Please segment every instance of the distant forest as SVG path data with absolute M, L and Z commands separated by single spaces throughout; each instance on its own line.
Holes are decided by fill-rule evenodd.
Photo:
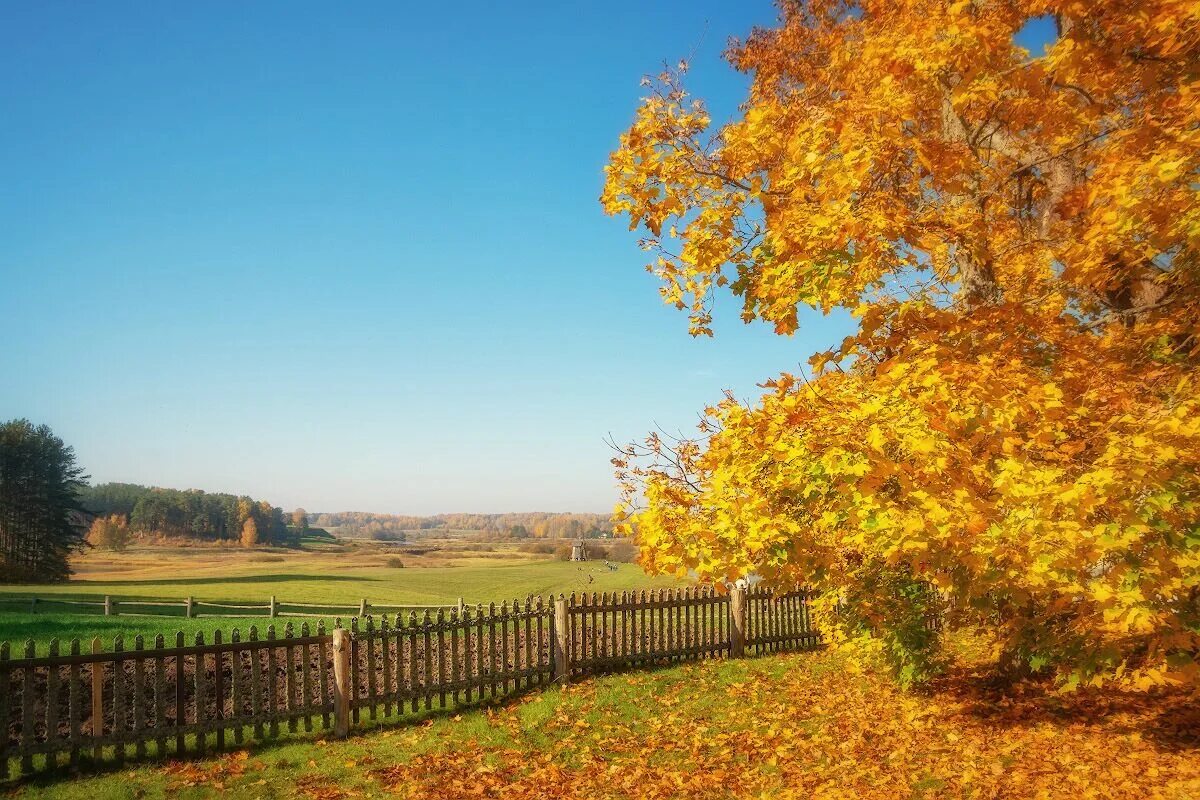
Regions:
M 473 514 L 457 513 L 428 516 L 394 515 L 363 512 L 311 513 L 308 521 L 319 528 L 336 528 L 338 535 L 352 538 L 403 539 L 406 533 L 417 531 L 480 531 L 510 538 L 597 538 L 612 533 L 611 518 L 603 514 L 533 512 L 496 514 Z
M 223 493 L 208 493 L 201 490 L 178 490 L 123 483 L 108 483 L 84 488 L 79 495 L 80 504 L 92 514 L 100 516 L 122 515 L 133 532 L 212 541 L 237 541 L 243 539 L 248 528 L 255 532 L 256 543 L 282 543 L 289 539 L 290 534 L 283 510 L 263 500 Z
M 612 534 L 611 518 L 602 514 L 537 512 L 494 514 L 445 514 L 425 516 L 379 514 L 364 512 L 308 513 L 301 509 L 288 513 L 266 501 L 231 494 L 161 488 L 125 483 L 108 483 L 82 488 L 78 502 L 91 514 L 104 517 L 122 516 L 133 533 L 208 541 L 246 541 L 247 528 L 255 532 L 254 544 L 296 544 L 297 535 L 309 527 L 335 529 L 340 537 L 403 540 L 412 532 L 473 531 L 505 538 L 598 538 Z

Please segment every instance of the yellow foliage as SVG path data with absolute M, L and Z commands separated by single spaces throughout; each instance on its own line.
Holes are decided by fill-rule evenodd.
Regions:
M 248 516 L 243 523 L 240 542 L 243 546 L 249 548 L 258 545 L 260 536 L 257 524 L 255 520 L 252 516 Z
M 130 534 L 125 516 L 118 514 L 114 514 L 106 517 L 99 516 L 94 519 L 89 529 L 87 540 L 92 547 L 101 547 L 115 551 L 124 551 L 129 544 Z
M 1200 5 L 1176 0 L 1080 3 L 1066 0 L 977 4 L 906 0 L 844 4 L 783 2 L 781 23 L 731 48 L 730 61 L 753 78 L 741 118 L 716 129 L 674 73 L 660 76 L 607 167 L 603 207 L 649 229 L 665 300 L 690 312 L 692 333 L 711 335 L 711 294 L 724 286 L 743 300 L 743 319 L 763 319 L 784 335 L 797 330 L 799 307 L 852 309 L 860 329 L 837 348 L 814 356 L 812 379 L 784 374 L 749 408 L 728 398 L 708 410 L 699 441 L 665 444 L 654 436 L 616 462 L 647 567 L 661 571 L 691 570 L 715 582 L 756 572 L 775 584 L 803 584 L 854 603 L 853 621 L 871 630 L 894 628 L 906 583 L 937 587 L 950 625 L 994 630 L 1004 655 L 1034 667 L 1055 666 L 1070 685 L 1108 675 L 1142 688 L 1170 681 L 1200 681 L 1200 369 L 1200 182 Z M 1032 16 L 1054 14 L 1059 36 L 1036 58 L 1013 44 L 1013 34 Z M 657 241 L 665 227 L 683 242 L 672 255 Z M 898 633 L 897 649 L 918 647 Z

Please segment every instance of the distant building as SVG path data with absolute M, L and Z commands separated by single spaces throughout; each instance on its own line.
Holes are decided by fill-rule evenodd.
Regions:
M 581 562 L 587 560 L 586 548 L 583 540 L 578 540 L 572 545 L 571 561 Z

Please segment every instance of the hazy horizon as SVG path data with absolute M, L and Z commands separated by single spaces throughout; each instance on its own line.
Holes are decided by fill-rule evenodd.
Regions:
M 598 510 L 578 509 L 553 510 L 541 508 L 520 508 L 497 511 L 452 509 L 425 513 L 416 513 L 403 510 L 386 510 L 355 508 L 309 508 L 302 503 L 296 506 L 279 506 L 287 513 L 301 507 L 309 518 L 324 515 L 332 515 L 358 513 L 380 515 L 426 517 L 450 516 L 461 514 L 483 515 L 534 514 L 572 514 L 611 515 L 611 508 Z M 87 484 L 94 486 L 111 483 L 140 485 L 152 488 L 185 491 L 201 490 L 209 494 L 224 494 L 241 496 L 249 494 L 232 488 L 192 486 L 168 486 L 152 483 L 141 483 L 134 481 L 98 481 L 92 478 Z M 271 497 L 255 497 L 254 499 L 275 502 Z

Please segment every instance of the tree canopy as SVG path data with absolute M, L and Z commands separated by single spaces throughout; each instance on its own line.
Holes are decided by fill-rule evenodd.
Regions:
M 222 493 L 211 493 L 200 490 L 180 490 L 121 483 L 107 483 L 83 488 L 81 495 L 82 504 L 91 513 L 104 516 L 117 515 L 128 521 L 130 530 L 139 533 L 213 541 L 235 541 L 241 538 L 245 520 L 254 517 L 259 538 L 269 541 L 280 541 L 289 534 L 282 509 L 271 505 L 268 501 Z
M 69 555 L 85 546 L 85 516 L 77 498 L 85 479 L 82 469 L 76 465 L 74 451 L 44 425 L 38 426 L 20 418 L 0 425 L 0 582 L 45 582 L 66 580 L 70 576 Z
M 950 627 L 974 627 L 995 635 L 997 659 L 1007 668 L 1055 669 L 1070 684 L 1116 678 L 1140 687 L 1200 679 L 1200 272 L 1196 265 L 1200 236 L 1200 8 L 1182 0 L 1112 1 L 1026 0 L 781 2 L 779 23 L 730 46 L 729 62 L 751 78 L 738 118 L 718 126 L 682 86 L 686 65 L 647 81 L 651 89 L 608 164 L 603 207 L 643 228 L 665 301 L 689 312 L 693 335 L 713 335 L 713 295 L 726 290 L 741 299 L 743 320 L 766 322 L 784 336 L 798 330 L 801 308 L 851 310 L 858 332 L 811 359 L 812 375 L 782 373 L 754 405 L 726 398 L 708 409 L 697 437 L 672 442 L 653 435 L 615 460 L 626 490 L 620 511 L 638 531 L 646 565 L 658 571 L 688 571 L 718 582 L 754 572 L 777 584 L 807 584 L 819 593 L 829 634 L 884 647 L 904 679 L 917 679 L 937 666 L 938 638 L 923 622 L 936 605 Z M 1057 34 L 1041 55 L 1024 51 L 1013 37 L 1031 18 L 1052 15 Z

